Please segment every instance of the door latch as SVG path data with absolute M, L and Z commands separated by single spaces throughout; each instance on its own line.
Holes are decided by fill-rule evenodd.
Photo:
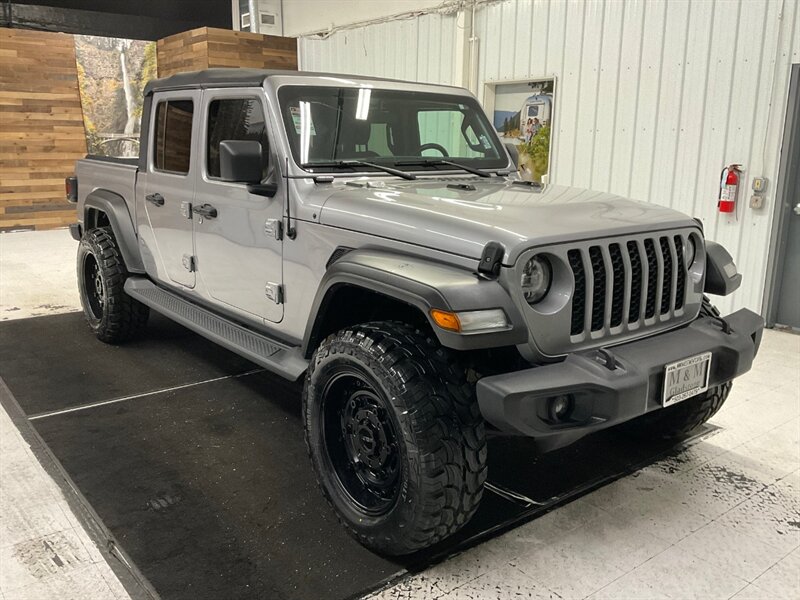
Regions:
M 267 282 L 265 286 L 265 293 L 267 298 L 276 304 L 283 304 L 283 286 L 277 283 Z
M 182 216 L 187 219 L 192 219 L 192 206 L 191 202 L 187 201 L 182 201 L 180 207 L 180 211 Z
M 281 240 L 283 237 L 283 225 L 281 219 L 275 219 L 271 218 L 266 220 L 264 230 L 266 235 L 272 237 L 277 240 Z
M 145 196 L 146 200 L 156 206 L 164 206 L 165 201 L 162 195 L 158 193 L 153 193 Z
M 190 272 L 194 272 L 196 269 L 196 260 L 194 256 L 186 254 L 182 256 L 182 264 L 185 269 Z

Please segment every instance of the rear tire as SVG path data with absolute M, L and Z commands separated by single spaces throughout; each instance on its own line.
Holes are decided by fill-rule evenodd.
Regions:
M 351 327 L 327 338 L 312 356 L 303 394 L 303 412 L 307 447 L 322 491 L 345 528 L 362 544 L 384 555 L 404 555 L 425 548 L 451 535 L 469 521 L 480 503 L 487 470 L 484 424 L 472 388 L 452 355 L 424 333 L 403 323 L 379 322 Z
M 149 316 L 149 308 L 126 294 L 124 290 L 124 284 L 128 274 L 112 231 L 108 228 L 96 228 L 84 233 L 79 246 L 77 260 L 77 277 L 81 302 L 88 325 L 99 340 L 114 344 L 130 340 L 145 327 Z
M 710 419 L 722 407 L 732 388 L 732 380 L 720 385 L 710 388 L 706 392 L 675 405 L 648 413 L 624 426 L 625 431 L 633 437 L 649 439 L 668 439 L 687 435 Z M 712 305 L 708 298 L 704 297 L 702 306 L 698 318 L 710 317 L 718 318 L 720 314 L 717 308 Z

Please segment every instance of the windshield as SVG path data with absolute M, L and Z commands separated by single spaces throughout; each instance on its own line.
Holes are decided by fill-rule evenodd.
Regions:
M 437 159 L 444 159 L 473 168 L 500 169 L 507 166 L 507 158 L 478 103 L 470 97 L 453 95 L 366 88 L 283 86 L 279 91 L 280 107 L 292 152 L 296 161 L 310 171 L 329 171 L 333 169 L 371 170 L 375 167 L 363 166 L 363 162 L 391 166 L 401 165 L 404 170 L 454 169 Z M 360 161 L 358 165 L 346 161 Z

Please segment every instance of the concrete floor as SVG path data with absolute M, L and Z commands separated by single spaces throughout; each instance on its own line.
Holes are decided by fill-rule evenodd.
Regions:
M 725 408 L 711 421 L 722 429 L 674 457 L 661 461 L 371 597 L 375 599 L 602 598 L 737 598 L 800 598 L 800 336 L 767 330 L 755 368 L 737 381 Z M 23 598 L 124 598 L 128 597 L 67 504 L 60 490 L 45 472 L 3 411 L 0 425 L 0 600 Z M 53 232 L 0 234 L 0 321 L 79 309 L 74 272 L 75 243 L 65 230 Z

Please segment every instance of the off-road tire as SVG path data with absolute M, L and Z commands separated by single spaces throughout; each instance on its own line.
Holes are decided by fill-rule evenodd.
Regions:
M 375 322 L 347 328 L 325 339 L 313 356 L 306 378 L 303 396 L 305 439 L 321 490 L 343 525 L 363 545 L 383 555 L 405 555 L 427 547 L 453 534 L 469 521 L 480 503 L 487 473 L 485 431 L 474 393 L 455 357 L 428 335 L 409 325 L 397 322 Z M 326 399 L 324 391 L 329 388 L 331 379 L 350 369 L 356 369 L 382 398 L 398 435 L 400 473 L 396 500 L 382 515 L 367 514 L 348 493 L 335 469 L 327 446 L 325 429 Z
M 111 228 L 104 227 L 86 231 L 82 237 L 77 254 L 77 277 L 81 302 L 88 325 L 97 338 L 104 342 L 114 344 L 125 342 L 136 336 L 146 325 L 149 315 L 149 308 L 126 294 L 123 289 L 128 274 Z M 100 280 L 98 291 L 94 289 L 94 279 L 89 272 L 94 271 Z
M 710 388 L 704 393 L 667 408 L 651 412 L 628 424 L 625 429 L 630 434 L 636 437 L 651 439 L 655 438 L 668 439 L 687 435 L 710 419 L 722 407 L 732 388 L 732 380 L 720 385 Z M 708 298 L 704 297 L 702 306 L 698 318 L 713 317 L 719 317 L 720 313 L 716 307 L 712 305 Z

